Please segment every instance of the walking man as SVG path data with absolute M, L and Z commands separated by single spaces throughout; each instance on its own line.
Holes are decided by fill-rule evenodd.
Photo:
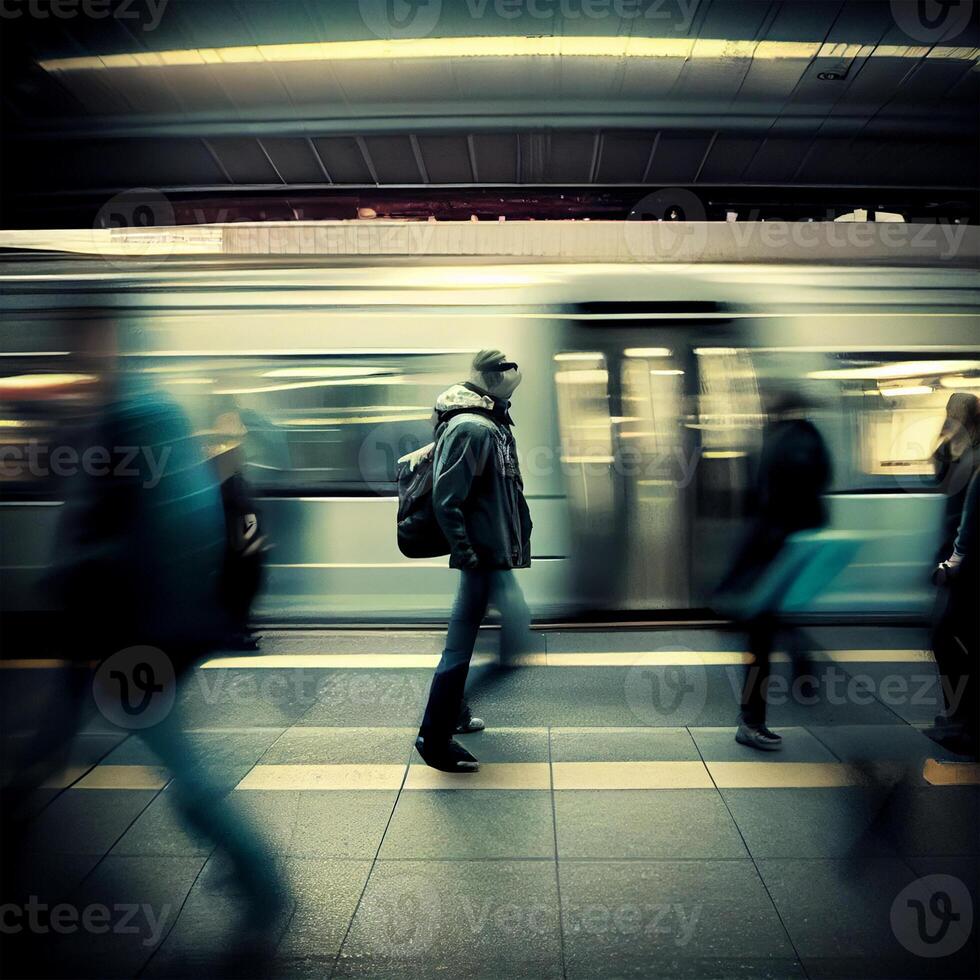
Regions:
M 828 521 L 823 496 L 831 482 L 831 461 L 824 441 L 815 425 L 806 418 L 807 401 L 796 392 L 788 390 L 773 393 L 753 493 L 754 513 L 740 548 L 719 592 L 750 597 L 762 585 L 784 549 L 788 539 L 797 532 L 822 528 Z M 771 653 L 780 624 L 778 605 L 789 583 L 785 583 L 758 608 L 737 617 L 747 634 L 753 661 L 747 668 L 741 699 L 741 714 L 736 739 L 739 743 L 761 750 L 780 750 L 782 738 L 766 726 L 767 700 Z M 803 651 L 791 648 L 798 671 L 806 664 Z
M 433 679 L 416 746 L 426 764 L 446 772 L 475 772 L 479 762 L 452 735 L 482 730 L 483 720 L 473 717 L 464 699 L 466 679 L 479 627 L 491 602 L 501 614 L 501 663 L 506 662 L 524 644 L 531 617 L 512 569 L 529 567 L 531 522 L 518 464 L 509 400 L 523 378 L 517 364 L 497 350 L 482 350 L 474 359 L 469 381 L 449 387 L 436 401 L 435 454 L 433 468 L 433 505 L 437 520 L 450 545 L 450 566 L 460 571 L 458 590 L 450 618 L 445 648 Z

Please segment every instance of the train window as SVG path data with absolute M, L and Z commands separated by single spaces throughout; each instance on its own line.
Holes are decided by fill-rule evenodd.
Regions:
M 241 446 L 247 475 L 259 491 L 295 493 L 395 493 L 395 460 L 432 439 L 432 409 L 438 393 L 468 374 L 469 353 L 392 351 L 375 353 L 259 357 L 139 355 L 131 366 L 175 397 L 189 415 L 194 430 L 208 456 L 223 457 L 228 450 Z M 77 419 L 90 394 L 84 379 L 62 377 L 31 366 L 19 365 L 19 375 L 7 370 L 0 386 L 4 407 L 0 415 L 0 438 L 9 447 L 4 457 L 3 482 L 48 495 L 57 493 L 57 487 L 18 472 L 21 484 L 14 484 L 9 458 L 28 439 L 51 444 L 68 419 Z
M 980 360 L 934 356 L 883 357 L 868 354 L 838 357 L 834 367 L 807 373 L 810 379 L 834 384 L 853 423 L 854 445 L 855 490 L 865 485 L 879 486 L 884 478 L 912 478 L 919 486 L 933 475 L 932 455 L 937 445 L 950 396 L 957 392 L 980 394 Z
M 763 420 L 763 413 L 755 369 L 747 350 L 733 348 L 695 348 L 698 364 L 698 372 L 700 388 L 698 400 L 698 424 L 701 431 L 701 445 L 705 458 L 736 458 L 745 456 L 748 451 L 758 446 Z
M 575 352 L 556 354 L 555 359 L 555 380 L 558 400 L 562 463 L 568 466 L 584 466 L 588 464 L 613 464 L 612 431 L 608 400 L 608 374 L 605 358 L 601 353 Z
M 179 376 L 164 377 L 164 382 L 196 393 L 187 400 L 200 432 L 213 433 L 219 440 L 237 423 L 243 428 L 247 473 L 255 486 L 266 491 L 394 494 L 396 459 L 432 440 L 432 409 L 438 393 L 467 374 L 467 354 L 394 352 L 266 359 L 230 359 L 199 365 L 193 373 L 185 363 Z

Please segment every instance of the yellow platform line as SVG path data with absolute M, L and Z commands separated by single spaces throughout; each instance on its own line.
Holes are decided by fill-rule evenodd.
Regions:
M 256 765 L 235 787 L 240 790 L 323 791 L 395 790 L 401 786 L 405 771 L 405 764 L 282 764 L 282 765 Z
M 420 764 L 410 765 L 405 790 L 430 790 L 453 789 L 482 790 L 550 790 L 549 766 L 547 762 L 525 763 L 492 763 L 482 764 L 479 772 L 466 774 L 452 774 L 441 772 Z
M 924 764 L 922 776 L 929 785 L 937 786 L 980 785 L 980 764 L 969 763 L 946 762 L 933 759 L 928 759 Z
M 141 765 L 100 765 L 91 770 L 80 780 L 73 785 L 71 789 L 84 790 L 102 790 L 106 789 L 125 790 L 158 790 L 163 788 L 171 777 L 164 767 Z
M 784 762 L 774 761 L 763 761 L 705 762 L 711 775 L 719 789 L 765 789 L 836 788 L 865 785 L 871 780 L 887 780 L 897 776 L 896 767 L 892 765 L 874 765 L 870 767 L 860 767 L 838 762 L 828 763 Z
M 75 783 L 88 772 L 91 766 L 81 765 L 70 765 L 46 779 L 41 785 L 41 789 L 63 789 L 69 787 Z
M 710 789 L 714 786 L 702 761 L 643 761 L 636 762 L 553 762 L 554 786 L 555 790 L 623 790 L 664 789 Z
M 244 791 L 395 791 L 402 785 L 409 791 L 452 789 L 514 790 L 547 790 L 576 791 L 711 789 L 828 789 L 866 785 L 871 780 L 885 782 L 899 777 L 902 768 L 894 763 L 880 763 L 868 768 L 837 762 L 801 763 L 766 759 L 749 761 L 719 761 L 555 762 L 550 766 L 545 762 L 484 763 L 476 774 L 445 774 L 413 762 L 406 773 L 406 764 L 272 764 L 255 766 L 235 788 Z M 159 766 L 98 766 L 72 785 L 73 790 L 157 790 L 168 782 L 168 772 Z M 980 786 L 980 766 L 974 764 L 927 761 L 922 775 L 926 786 Z
M 387 669 L 434 668 L 439 660 L 439 654 L 405 654 L 367 652 L 340 654 L 270 654 L 266 655 L 213 657 L 200 664 L 202 669 Z M 531 653 L 515 658 L 513 663 L 522 666 L 575 667 L 659 666 L 714 666 L 741 665 L 751 661 L 751 654 L 738 651 L 677 651 Z M 909 663 L 932 662 L 933 656 L 929 650 L 841 650 L 820 653 L 818 657 L 840 663 Z M 496 660 L 493 655 L 480 653 L 474 656 L 472 663 L 476 667 Z M 773 660 L 786 663 L 790 658 L 784 654 L 775 654 Z

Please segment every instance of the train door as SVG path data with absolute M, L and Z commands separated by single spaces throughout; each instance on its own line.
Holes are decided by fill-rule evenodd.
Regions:
M 623 328 L 605 322 L 593 329 L 572 325 L 552 362 L 558 409 L 561 466 L 568 498 L 574 587 L 578 601 L 586 608 L 684 610 L 692 605 L 691 495 L 696 473 L 700 439 L 698 430 L 689 423 L 697 382 L 693 375 L 693 355 L 684 329 L 636 324 L 647 329 Z

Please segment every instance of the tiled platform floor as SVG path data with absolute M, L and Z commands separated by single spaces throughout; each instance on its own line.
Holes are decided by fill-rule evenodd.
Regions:
M 538 656 L 473 704 L 491 727 L 465 740 L 484 765 L 477 776 L 445 776 L 419 766 L 411 745 L 432 670 L 423 659 L 438 652 L 438 634 L 280 634 L 265 639 L 266 661 L 220 661 L 192 675 L 181 707 L 214 775 L 252 815 L 290 880 L 296 905 L 277 927 L 273 960 L 261 965 L 261 976 L 291 977 L 846 978 L 974 977 L 979 975 L 975 923 L 980 855 L 980 772 L 943 753 L 919 731 L 937 711 L 934 671 L 915 631 L 837 631 L 821 635 L 827 652 L 850 651 L 815 668 L 819 698 L 807 705 L 790 696 L 772 708 L 770 721 L 786 738 L 783 753 L 762 756 L 734 743 L 732 722 L 741 667 L 737 637 L 704 633 L 538 634 Z M 23 896 L 74 907 L 133 905 L 135 931 L 85 931 L 40 937 L 48 961 L 34 961 L 35 972 L 75 977 L 209 977 L 242 936 L 222 857 L 179 825 L 169 775 L 140 740 L 95 716 L 76 741 L 68 774 L 38 802 L 45 804 L 20 843 L 32 874 Z M 965 941 L 944 957 L 919 936 L 912 900 L 938 891 L 951 895 Z M 44 680 L 44 670 L 4 669 L 5 716 Z M 9 952 L 25 936 L 1 936 Z M 322 657 L 362 657 L 351 665 Z

